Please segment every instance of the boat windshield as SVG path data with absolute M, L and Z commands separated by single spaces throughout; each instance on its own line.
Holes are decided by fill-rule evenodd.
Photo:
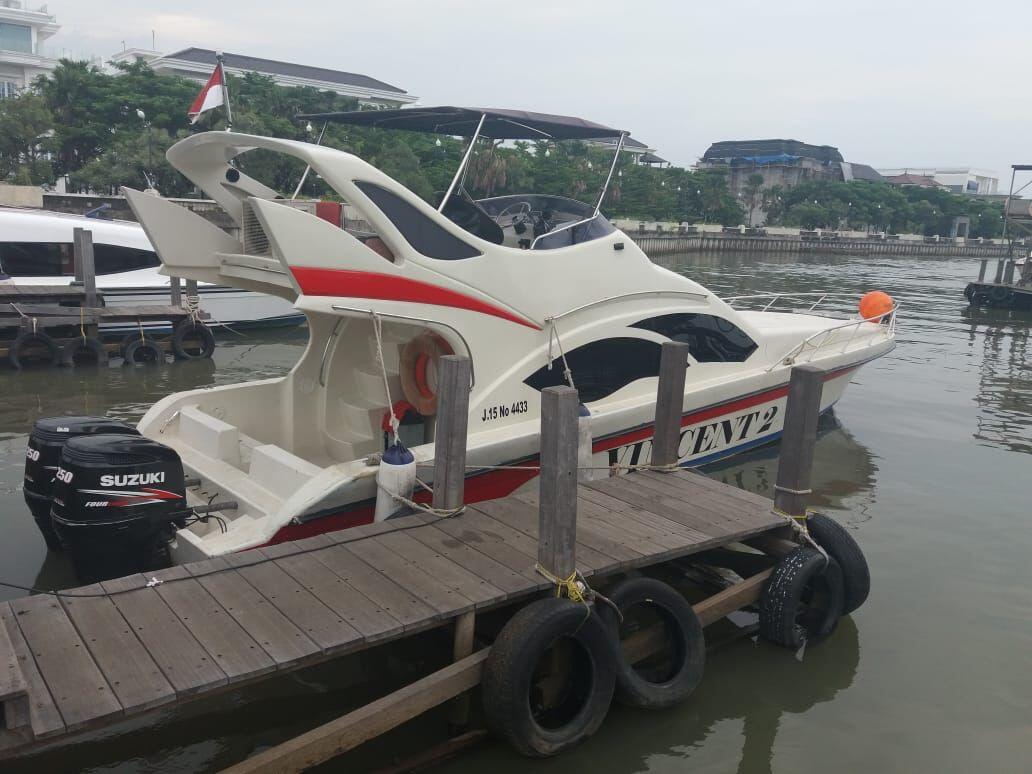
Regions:
M 570 246 L 600 238 L 615 231 L 615 227 L 601 214 L 600 209 L 628 133 L 578 118 L 522 111 L 448 107 L 441 107 L 299 115 L 300 119 L 466 137 L 470 138 L 458 168 L 448 188 L 440 197 L 437 208 L 440 213 L 468 232 L 493 243 L 521 249 L 546 250 Z M 504 196 L 475 200 L 466 189 L 465 182 L 473 150 L 478 140 L 595 140 L 618 137 L 615 154 L 595 204 L 586 204 L 566 197 L 535 194 Z

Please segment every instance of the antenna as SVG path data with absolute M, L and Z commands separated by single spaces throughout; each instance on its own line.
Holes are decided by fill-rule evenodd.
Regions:
M 156 37 L 155 30 L 152 29 L 152 50 L 156 52 Z

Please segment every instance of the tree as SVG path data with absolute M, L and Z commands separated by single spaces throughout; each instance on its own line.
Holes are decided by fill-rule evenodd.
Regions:
M 148 188 L 153 184 L 163 196 L 186 196 L 191 188 L 190 182 L 176 172 L 165 160 L 165 152 L 179 137 L 172 136 L 164 129 L 151 128 L 144 130 L 125 130 L 118 133 L 110 147 L 70 175 L 70 183 L 77 188 L 116 195 L 123 185 L 139 189 Z
M 53 175 L 52 166 L 47 155 L 53 118 L 43 99 L 37 95 L 30 92 L 15 97 L 0 101 L 0 179 L 17 184 L 38 185 L 50 182 Z

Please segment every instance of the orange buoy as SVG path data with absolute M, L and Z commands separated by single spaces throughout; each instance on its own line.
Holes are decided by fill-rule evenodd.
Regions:
M 882 291 L 870 291 L 863 296 L 859 303 L 859 311 L 862 318 L 866 320 L 879 321 L 884 321 L 893 309 L 895 304 L 891 296 Z
M 453 350 L 447 342 L 437 334 L 430 332 L 424 332 L 406 343 L 401 351 L 400 376 L 403 392 L 407 401 L 423 416 L 431 416 L 435 414 L 437 405 L 436 362 L 441 355 L 453 354 Z

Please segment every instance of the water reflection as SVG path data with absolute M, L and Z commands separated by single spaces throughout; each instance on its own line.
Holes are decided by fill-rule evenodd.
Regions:
M 849 432 L 832 411 L 822 416 L 819 426 L 813 473 L 811 506 L 819 509 L 852 511 L 856 520 L 866 520 L 871 504 L 874 500 L 878 468 L 874 455 Z M 715 479 L 772 498 L 777 477 L 779 445 L 768 445 L 704 468 L 703 472 Z

